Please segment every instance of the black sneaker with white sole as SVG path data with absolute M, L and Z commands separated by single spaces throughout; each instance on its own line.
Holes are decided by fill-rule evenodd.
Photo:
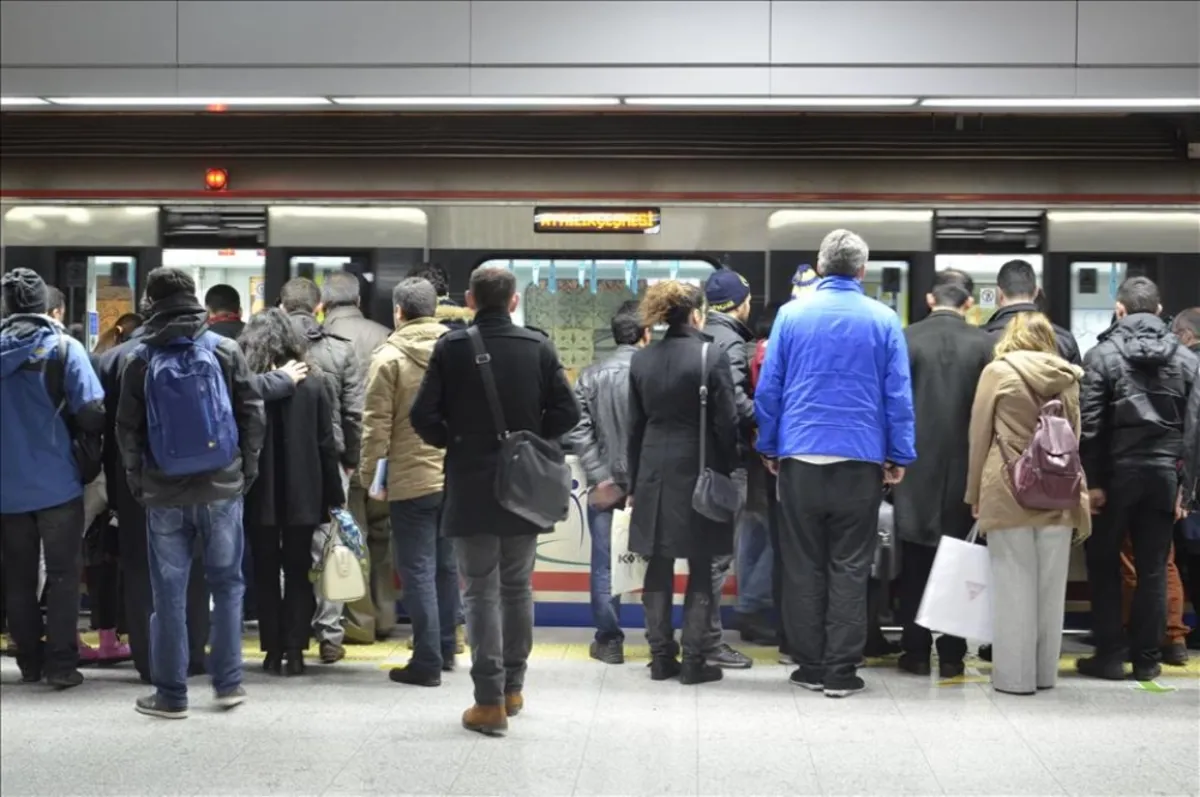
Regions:
M 748 669 L 752 667 L 753 660 L 726 643 L 722 643 L 706 654 L 705 658 L 707 664 L 725 669 Z
M 156 693 L 136 700 L 134 709 L 139 713 L 149 716 L 166 719 L 185 719 L 188 714 L 188 707 L 173 707 L 169 705 Z
M 809 691 L 820 692 L 824 690 L 824 684 L 822 679 L 809 675 L 798 669 L 791 674 L 789 681 L 792 685 Z
M 850 678 L 831 683 L 826 683 L 823 690 L 826 697 L 835 698 L 843 698 L 865 690 L 865 684 L 864 680 L 856 675 Z
M 244 688 L 240 685 L 223 691 L 218 691 L 214 693 L 214 703 L 221 709 L 228 710 L 241 705 L 247 698 L 247 694 Z

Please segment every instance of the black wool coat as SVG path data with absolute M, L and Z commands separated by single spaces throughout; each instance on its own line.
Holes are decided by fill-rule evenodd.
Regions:
M 705 335 L 692 327 L 671 327 L 665 338 L 634 354 L 630 368 L 630 432 L 628 448 L 629 478 L 634 499 L 630 530 L 630 550 L 634 553 L 684 559 L 732 554 L 733 526 L 712 521 L 692 510 L 692 497 L 700 469 L 700 400 L 702 343 L 709 342 L 707 386 L 709 391 L 706 453 L 707 467 L 728 476 L 738 465 L 738 419 L 730 365 L 727 356 Z
M 447 537 L 490 535 L 509 537 L 549 532 L 503 509 L 495 498 L 494 487 L 500 443 L 467 329 L 451 330 L 437 341 L 425 375 L 409 414 L 414 430 L 428 444 L 445 449 L 445 491 L 440 530 Z M 554 348 L 544 335 L 513 324 L 507 311 L 483 310 L 474 317 L 487 350 L 508 431 L 527 430 L 555 443 L 578 423 L 580 411 Z
M 949 311 L 935 311 L 929 317 L 908 327 L 905 332 L 911 370 L 916 427 L 917 460 L 908 467 L 904 480 L 893 491 L 896 531 L 901 540 L 935 547 L 943 534 L 964 539 L 973 524 L 970 507 L 965 503 L 969 457 L 969 429 L 974 397 L 981 374 L 992 358 L 994 340 L 988 333 L 970 324 L 959 314 Z

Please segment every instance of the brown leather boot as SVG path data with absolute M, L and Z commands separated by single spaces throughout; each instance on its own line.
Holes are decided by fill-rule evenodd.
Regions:
M 507 717 L 514 717 L 521 713 L 524 707 L 524 701 L 522 693 L 518 691 L 506 693 L 505 698 L 505 708 Z
M 482 705 L 476 704 L 464 712 L 462 719 L 463 727 L 468 730 L 495 737 L 502 736 L 507 732 L 508 724 L 505 706 L 501 705 Z

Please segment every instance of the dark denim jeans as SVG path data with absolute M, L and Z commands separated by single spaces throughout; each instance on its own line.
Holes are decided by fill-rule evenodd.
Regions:
M 214 604 L 211 616 L 209 671 L 215 691 L 225 692 L 240 685 L 242 680 L 241 634 L 244 586 L 242 571 L 243 540 L 243 499 L 238 498 L 198 505 L 147 507 L 150 576 L 153 595 L 154 612 L 151 618 L 151 676 L 161 698 L 169 707 L 187 706 L 187 670 L 189 651 L 186 614 L 188 583 L 194 544 L 198 537 L 203 552 L 205 576 Z
M 417 498 L 390 502 L 393 556 L 403 587 L 403 602 L 412 624 L 414 645 L 410 666 L 423 672 L 440 674 L 444 660 L 454 656 L 456 645 L 455 628 L 459 597 L 458 579 L 452 542 L 438 533 L 444 493 L 439 492 Z
M 590 600 L 597 641 L 624 640 L 624 635 L 620 627 L 620 595 L 611 595 L 611 530 L 613 518 L 613 510 L 600 511 L 589 505 L 587 509 L 588 524 L 591 535 L 590 580 Z
M 774 556 L 767 521 L 763 514 L 751 511 L 744 511 L 739 519 L 735 563 L 737 578 L 737 613 L 752 614 L 768 611 L 773 603 L 773 584 Z

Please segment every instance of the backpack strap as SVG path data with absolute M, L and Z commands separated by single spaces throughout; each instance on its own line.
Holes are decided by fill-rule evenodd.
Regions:
M 467 330 L 474 352 L 474 361 L 479 370 L 480 374 L 498 438 L 502 440 L 509 436 L 491 366 L 491 358 L 486 349 L 480 332 L 477 326 L 472 325 Z
M 69 343 L 61 330 L 56 330 L 56 358 L 48 355 L 36 360 L 28 360 L 20 369 L 42 374 L 44 386 L 55 408 L 56 414 L 64 411 L 67 407 L 68 400 L 65 383 L 65 374 L 69 352 Z

